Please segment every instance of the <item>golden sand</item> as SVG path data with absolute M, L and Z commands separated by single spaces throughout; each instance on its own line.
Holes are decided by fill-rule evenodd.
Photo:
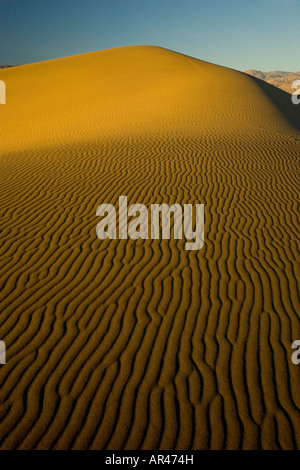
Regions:
M 291 362 L 291 341 L 300 339 L 299 190 L 300 125 L 299 110 L 286 93 L 245 74 L 156 47 L 143 46 L 108 50 L 1 70 L 0 77 L 7 84 L 7 104 L 0 106 L 1 139 L 0 174 L 1 247 L 1 294 L 0 337 L 7 345 L 7 364 L 0 367 L 0 445 L 2 449 L 285 449 L 300 448 L 300 367 Z M 96 207 L 105 201 L 116 206 L 119 195 L 127 195 L 129 203 L 205 204 L 205 245 L 200 251 L 185 251 L 184 240 L 99 240 L 96 236 Z

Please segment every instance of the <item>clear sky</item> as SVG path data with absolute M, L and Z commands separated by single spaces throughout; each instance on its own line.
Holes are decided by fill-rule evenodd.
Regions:
M 265 71 L 278 70 L 295 72 L 300 70 L 300 0 L 0 0 L 0 64 L 21 64 L 34 62 L 103 49 L 132 45 L 157 45 L 205 60 L 239 70 L 256 69 Z

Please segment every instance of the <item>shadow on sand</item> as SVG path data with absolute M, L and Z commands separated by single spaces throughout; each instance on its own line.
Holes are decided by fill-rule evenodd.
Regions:
M 300 131 L 300 104 L 298 105 L 293 104 L 291 98 L 292 95 L 264 81 L 255 77 L 251 76 L 249 77 L 256 82 L 260 86 L 264 92 L 272 101 L 282 114 L 285 118 L 296 130 Z

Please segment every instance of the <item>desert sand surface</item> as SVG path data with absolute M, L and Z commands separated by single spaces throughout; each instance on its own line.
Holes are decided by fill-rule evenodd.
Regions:
M 1 138 L 0 172 L 1 252 L 1 293 L 0 338 L 7 346 L 7 364 L 0 366 L 0 449 L 179 449 L 300 449 L 300 367 L 291 362 L 291 342 L 300 338 L 299 208 L 300 106 L 293 105 L 288 94 L 246 74 L 153 46 L 135 46 L 101 51 L 0 70 L 0 77 L 7 85 L 7 104 L 0 106 Z M 105 202 L 118 207 L 119 195 L 127 195 L 129 203 L 205 204 L 205 243 L 201 251 L 185 251 L 184 240 L 101 240 L 96 237 L 96 207 Z

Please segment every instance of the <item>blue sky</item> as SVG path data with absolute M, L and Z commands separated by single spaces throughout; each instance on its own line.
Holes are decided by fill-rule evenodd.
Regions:
M 251 68 L 267 71 L 275 70 L 300 71 L 300 0 L 54 0 L 0 0 L 0 64 L 21 64 L 34 62 L 103 49 L 123 46 L 144 44 L 160 46 L 215 63 L 243 71 Z

